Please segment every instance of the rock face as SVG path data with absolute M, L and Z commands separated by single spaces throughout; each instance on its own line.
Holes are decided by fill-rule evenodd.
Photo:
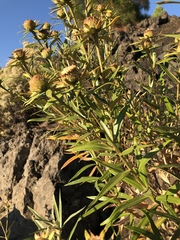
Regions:
M 19 122 L 10 128 L 8 136 L 0 138 L 0 206 L 8 201 L 12 204 L 9 210 L 9 224 L 14 223 L 11 230 L 11 240 L 19 240 L 23 239 L 37 229 L 33 222 L 30 220 L 31 216 L 27 206 L 29 206 L 43 216 L 50 217 L 52 209 L 52 198 L 53 194 L 57 195 L 61 188 L 63 207 L 63 219 L 65 220 L 71 213 L 76 212 L 79 208 L 89 204 L 86 196 L 96 194 L 95 189 L 88 185 L 69 187 L 64 187 L 64 185 L 85 163 L 76 161 L 60 172 L 60 168 L 69 156 L 64 154 L 64 147 L 62 143 L 48 140 L 44 137 L 45 129 L 40 127 L 36 128 L 31 127 L 24 122 Z M 126 32 L 120 31 L 118 34 L 119 42 L 113 50 L 112 54 L 116 55 L 119 64 L 128 66 L 128 70 L 126 76 L 126 80 L 130 87 L 138 88 L 135 81 L 141 79 L 142 82 L 147 79 L 147 75 L 140 69 L 132 66 L 131 63 L 140 59 L 141 53 L 133 53 L 131 43 L 136 42 L 146 29 L 153 27 L 155 30 L 155 34 L 164 33 L 180 33 L 180 18 L 173 16 L 172 18 L 166 14 L 160 17 L 152 19 L 147 19 L 139 23 L 135 26 L 127 26 Z M 104 217 L 100 212 L 81 223 L 77 229 L 74 239 L 84 239 L 83 234 L 84 229 L 91 229 L 94 234 L 99 232 L 98 226 Z M 169 49 L 169 44 L 172 44 L 173 38 L 164 38 L 159 42 L 161 46 L 157 51 L 157 58 L 161 60 L 163 56 Z M 64 228 L 63 236 L 66 240 L 69 231 L 75 222 L 71 221 L 68 226 Z M 145 62 L 141 62 L 144 66 L 148 68 Z M 2 222 L 5 224 L 5 217 Z
M 60 169 L 69 156 L 64 154 L 63 150 L 64 148 L 62 142 L 57 142 L 44 138 L 45 130 L 41 128 L 32 129 L 23 122 L 15 125 L 13 129 L 9 132 L 10 136 L 0 140 L 0 157 L 1 161 L 0 168 L 1 173 L 0 178 L 1 188 L 0 186 L 1 205 L 9 201 L 11 204 L 9 216 L 9 225 L 13 224 L 11 230 L 11 235 L 10 239 L 15 240 L 20 240 L 26 238 L 34 232 L 37 228 L 31 220 L 31 214 L 27 207 L 29 206 L 43 216 L 50 218 L 53 206 L 53 195 L 58 196 L 60 190 L 61 190 L 63 206 L 63 221 L 67 219 L 69 215 L 77 211 L 82 207 L 88 205 L 89 202 L 85 196 L 96 194 L 95 190 L 90 185 L 86 184 L 79 188 L 79 186 L 68 187 L 64 187 L 64 184 L 68 182 L 71 177 L 85 164 L 81 162 L 72 163 L 66 170 L 66 168 L 60 172 Z M 91 229 L 95 232 L 99 231 L 98 227 L 103 218 L 102 214 L 91 215 L 88 221 L 86 220 L 78 226 L 77 232 L 74 237 L 75 240 L 78 235 L 79 239 L 83 239 L 84 233 L 84 229 Z M 69 226 L 64 228 L 63 235 L 66 239 L 76 220 L 69 222 Z M 5 224 L 5 219 L 3 219 L 3 223 Z M 1 231 L 0 236 L 2 236 Z
M 134 90 L 139 90 L 139 85 L 137 82 L 143 83 L 147 82 L 148 76 L 147 78 L 147 73 L 140 68 L 136 67 L 134 63 L 138 61 L 139 64 L 147 70 L 151 71 L 149 63 L 146 59 L 142 59 L 142 52 L 138 51 L 138 45 L 132 45 L 132 43 L 138 42 L 143 35 L 144 31 L 148 29 L 154 29 L 154 44 L 158 44 L 158 48 L 156 50 L 156 57 L 157 61 L 163 59 L 164 55 L 171 49 L 174 42 L 174 38 L 165 37 L 160 34 L 180 34 L 180 18 L 175 16 L 170 17 L 167 13 L 162 14 L 164 15 L 154 18 L 146 19 L 134 26 L 132 25 L 127 25 L 126 31 L 119 31 L 120 36 L 118 44 L 115 47 L 112 52 L 120 65 L 127 67 L 127 72 L 125 76 L 125 80 L 127 85 L 131 88 L 136 89 Z M 155 69 L 157 76 L 160 72 L 160 69 Z
M 15 125 L 14 132 L 12 129 L 10 138 L 1 140 L 1 146 L 0 157 L 1 161 L 0 168 L 1 175 L 0 176 L 1 187 L 0 192 L 1 200 L 4 202 L 11 199 L 15 209 L 16 209 L 26 218 L 30 217 L 27 207 L 28 205 L 32 208 L 40 210 L 40 214 L 44 215 L 48 211 L 48 207 L 52 209 L 52 198 L 54 191 L 53 181 L 57 176 L 59 167 L 58 166 L 59 162 L 62 158 L 63 153 L 60 144 L 42 138 L 44 132 L 33 132 L 33 130 L 27 128 L 23 122 Z M 14 238 L 12 239 L 19 239 L 23 236 L 19 236 L 20 232 L 18 230 L 17 233 L 13 232 Z

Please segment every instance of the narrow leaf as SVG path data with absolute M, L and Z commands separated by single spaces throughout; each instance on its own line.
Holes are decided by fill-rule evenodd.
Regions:
M 90 204 L 88 207 L 89 208 L 90 208 L 103 196 L 115 186 L 116 186 L 117 182 L 118 183 L 128 175 L 130 171 L 128 170 L 127 170 L 112 177 L 106 185 L 105 183 L 105 185 L 101 191 L 97 196 Z

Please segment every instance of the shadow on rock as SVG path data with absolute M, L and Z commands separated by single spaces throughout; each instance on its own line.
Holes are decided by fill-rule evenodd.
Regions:
M 26 238 L 34 237 L 33 236 L 33 234 L 37 229 L 36 225 L 33 222 L 33 221 L 26 219 L 21 215 L 19 210 L 18 210 L 14 207 L 12 211 L 5 217 L 1 219 L 2 225 L 2 226 L 0 229 L 0 238 L 3 237 L 4 237 L 3 229 L 1 228 L 8 229 L 10 228 L 10 237 L 7 239 L 10 240 L 23 240 Z

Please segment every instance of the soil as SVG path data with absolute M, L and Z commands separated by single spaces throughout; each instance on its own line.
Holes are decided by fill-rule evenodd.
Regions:
M 95 195 L 96 191 L 92 185 L 84 184 L 71 187 L 64 187 L 69 180 L 85 163 L 77 161 L 69 165 L 60 172 L 61 167 L 70 156 L 66 154 L 63 142 L 57 142 L 46 139 L 47 126 L 40 126 L 27 124 L 25 117 L 16 121 L 6 132 L 6 136 L 0 136 L 0 207 L 8 202 L 10 206 L 8 215 L 9 227 L 12 223 L 10 240 L 21 240 L 30 236 L 37 230 L 36 226 L 31 220 L 31 214 L 27 207 L 29 206 L 43 216 L 50 218 L 53 206 L 52 197 L 54 193 L 57 199 L 60 190 L 61 191 L 63 208 L 63 220 L 81 208 L 87 205 L 89 201 L 85 196 Z M 135 81 L 146 81 L 147 77 L 144 72 L 130 64 L 138 60 L 142 54 L 133 52 L 133 48 L 130 44 L 139 39 L 147 28 L 154 28 L 155 32 L 159 37 L 161 33 L 165 34 L 180 33 L 180 18 L 175 16 L 170 16 L 163 14 L 162 16 L 152 19 L 147 19 L 135 25 L 127 25 L 126 32 L 121 30 L 118 34 L 119 42 L 113 49 L 112 54 L 117 55 L 119 64 L 128 66 L 128 70 L 125 79 L 129 87 L 133 88 L 137 90 L 139 86 Z M 84 229 L 90 230 L 95 234 L 99 234 L 100 230 L 99 224 L 109 215 L 108 210 L 104 212 L 98 212 L 81 222 L 77 228 L 73 239 L 84 240 Z M 160 38 L 158 43 L 161 47 L 157 51 L 157 58 L 162 59 L 163 55 L 167 52 L 174 42 L 174 38 Z M 63 229 L 63 238 L 66 239 L 74 224 L 74 219 Z M 148 69 L 149 67 L 145 61 L 141 63 Z M 7 219 L 4 217 L 2 221 L 4 225 Z M 3 232 L 0 232 L 0 236 L 2 236 Z

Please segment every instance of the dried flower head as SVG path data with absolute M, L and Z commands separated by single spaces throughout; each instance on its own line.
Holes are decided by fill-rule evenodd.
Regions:
M 175 36 L 174 42 L 176 43 L 180 42 L 180 38 L 176 37 Z
M 32 20 L 26 20 L 23 25 L 25 30 L 28 31 L 32 32 L 36 27 L 36 22 Z
M 78 28 L 80 29 L 73 29 L 72 32 L 72 40 L 75 41 L 79 38 L 77 37 L 80 36 L 84 34 L 84 32 L 82 28 Z
M 89 33 L 87 32 L 93 33 L 98 30 L 100 30 L 100 29 L 102 26 L 102 22 L 98 17 L 94 16 L 89 16 L 91 17 L 87 17 L 84 21 L 83 25 L 83 29 L 85 33 Z
M 42 29 L 38 31 L 38 35 L 37 33 L 39 39 L 43 40 L 48 38 L 49 34 L 49 33 L 46 29 Z
M 146 39 L 142 41 L 142 45 L 143 49 L 147 49 L 151 47 L 152 43 L 149 39 Z
M 50 30 L 51 25 L 47 22 L 45 22 L 42 27 L 42 29 L 46 30 Z
M 103 4 L 98 4 L 97 7 L 97 11 L 101 12 L 104 11 L 105 7 L 105 5 Z
M 52 0 L 53 3 L 63 6 L 70 3 L 70 0 Z
M 107 10 L 106 13 L 106 17 L 108 18 L 112 17 L 112 10 Z
M 152 29 L 148 29 L 144 31 L 144 38 L 150 38 L 154 36 L 154 30 Z
M 52 52 L 50 48 L 46 48 L 41 51 L 41 56 L 46 59 L 47 58 L 49 58 L 50 57 Z
M 56 30 L 54 30 L 50 32 L 50 37 L 58 39 L 56 38 L 59 38 L 60 33 Z
M 77 82 L 80 76 L 80 74 L 79 69 L 74 65 L 70 65 L 72 66 L 69 66 L 65 68 L 61 71 L 60 76 L 63 82 L 64 81 L 65 81 L 70 84 L 73 83 Z
M 67 16 L 66 15 L 63 8 L 62 8 L 58 10 L 57 13 L 57 17 L 61 19 L 63 19 Z
M 29 86 L 30 92 L 34 93 L 33 92 L 39 93 L 42 92 L 45 88 L 45 77 L 43 75 L 37 74 L 35 75 L 31 78 L 29 82 Z
M 13 51 L 12 54 L 14 58 L 19 60 L 23 60 L 25 56 L 25 51 L 22 49 L 17 49 Z

